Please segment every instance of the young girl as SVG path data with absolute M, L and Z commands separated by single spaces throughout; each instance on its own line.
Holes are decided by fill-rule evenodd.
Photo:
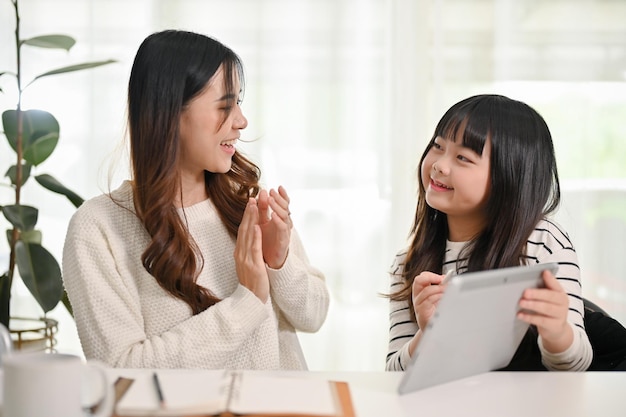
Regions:
M 538 263 L 556 262 L 560 265 L 556 276 L 544 270 L 545 289 L 526 289 L 518 306 L 528 312 L 518 313 L 518 318 L 530 324 L 537 334 L 536 338 L 543 366 L 550 370 L 585 371 L 592 361 L 592 350 L 583 323 L 584 312 L 577 255 L 567 233 L 547 216 L 557 208 L 560 200 L 560 190 L 552 139 L 546 123 L 538 113 L 526 104 L 499 95 L 478 95 L 463 100 L 451 107 L 440 121 L 420 161 L 418 201 L 409 248 L 397 254 L 390 270 L 391 281 L 390 302 L 390 335 L 386 370 L 405 370 L 425 328 L 445 290 L 445 285 L 438 285 L 449 270 L 458 273 Z
M 330 298 L 321 272 L 311 266 L 291 221 L 288 195 L 282 187 L 268 191 L 259 189 L 260 170 L 234 147 L 247 123 L 240 107 L 243 81 L 242 65 L 236 53 L 210 37 L 183 31 L 165 31 L 149 35 L 139 48 L 132 67 L 128 91 L 128 117 L 133 178 L 108 195 L 99 196 L 83 204 L 70 221 L 63 254 L 63 276 L 86 358 L 97 359 L 113 367 L 248 369 L 306 369 L 296 331 L 316 332 L 325 320 Z

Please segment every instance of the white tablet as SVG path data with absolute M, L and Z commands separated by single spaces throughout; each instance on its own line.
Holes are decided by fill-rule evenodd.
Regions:
M 544 286 L 541 271 L 548 270 L 555 274 L 558 269 L 558 264 L 550 263 L 499 269 L 461 274 L 451 278 L 434 314 L 425 330 L 398 387 L 398 392 L 402 394 L 473 375 L 498 369 L 507 366 L 514 355 L 529 325 L 515 317 L 519 310 L 518 303 L 526 288 Z

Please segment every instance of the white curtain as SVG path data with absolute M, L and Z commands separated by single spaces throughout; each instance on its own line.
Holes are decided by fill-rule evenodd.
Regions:
M 527 102 L 545 116 L 555 139 L 565 199 L 558 219 L 568 228 L 578 249 L 582 269 L 584 294 L 626 323 L 626 169 L 623 164 L 626 147 L 626 2 L 606 0 L 422 0 L 21 0 L 22 36 L 64 32 L 78 41 L 70 52 L 24 49 L 24 70 L 32 75 L 69 63 L 114 58 L 119 62 L 108 67 L 43 79 L 24 96 L 24 107 L 49 109 L 61 122 L 61 140 L 54 156 L 37 170 L 51 174 L 87 199 L 108 190 L 110 160 L 125 134 L 125 89 L 134 53 L 145 36 L 157 30 L 173 28 L 197 31 L 217 38 L 235 50 L 245 62 L 247 85 L 243 109 L 249 121 L 241 149 L 261 166 L 266 187 L 286 186 L 292 198 L 293 218 L 313 263 L 324 271 L 333 297 L 328 319 L 320 332 L 301 336 L 309 366 L 315 370 L 379 370 L 384 368 L 388 331 L 387 302 L 379 293 L 387 291 L 387 270 L 395 252 L 404 246 L 415 208 L 417 161 L 441 114 L 456 101 L 476 93 L 501 93 Z M 44 235 L 44 244 L 60 259 L 67 223 L 74 210 L 68 202 L 29 183 L 23 199 L 41 208 L 39 225 Z M 14 70 L 12 8 L 9 0 L 0 0 L 0 70 Z M 60 306 L 49 315 L 60 320 L 57 350 L 81 354 L 73 321 Z M 19 286 L 14 293 L 13 312 L 40 314 Z M 14 90 L 2 77 L 1 110 L 15 106 Z M 4 139 L 0 143 L 0 170 L 9 165 L 11 154 Z M 113 188 L 127 175 L 124 158 L 110 180 Z M 0 245 L 0 270 L 9 263 L 4 240 Z M 0 205 L 10 201 L 10 191 L 1 187 Z

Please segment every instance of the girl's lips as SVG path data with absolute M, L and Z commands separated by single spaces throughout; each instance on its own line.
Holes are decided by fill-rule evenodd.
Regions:
M 434 190 L 439 191 L 449 191 L 454 189 L 446 185 L 435 180 L 431 179 L 430 183 L 430 187 Z

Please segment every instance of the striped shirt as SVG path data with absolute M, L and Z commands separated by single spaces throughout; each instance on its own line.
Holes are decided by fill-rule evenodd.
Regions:
M 574 332 L 574 341 L 564 352 L 554 354 L 546 351 L 539 335 L 537 343 L 540 349 L 544 366 L 550 370 L 585 371 L 591 363 L 593 351 L 584 327 L 584 310 L 581 292 L 580 273 L 577 257 L 574 247 L 567 234 L 559 225 L 547 218 L 539 222 L 527 241 L 526 250 L 526 264 L 533 264 L 555 262 L 560 266 L 555 276 L 569 297 L 569 310 L 567 319 Z M 396 301 L 390 300 L 390 309 L 389 347 L 386 362 L 386 370 L 395 371 L 404 371 L 410 362 L 409 343 L 419 328 L 411 319 L 408 301 Z M 467 259 L 459 259 L 460 253 L 466 243 L 447 241 L 443 269 L 444 274 L 459 263 L 459 273 L 466 272 Z M 406 284 L 402 274 L 407 251 L 403 250 L 397 254 L 389 271 L 391 280 L 390 293 L 397 291 Z

